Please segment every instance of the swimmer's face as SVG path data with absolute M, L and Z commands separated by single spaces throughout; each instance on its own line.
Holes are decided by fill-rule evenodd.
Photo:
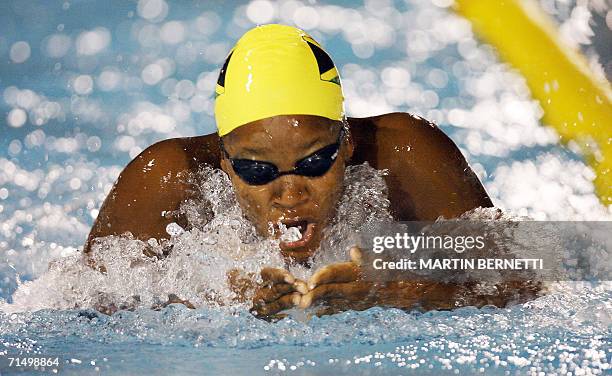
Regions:
M 333 217 L 342 192 L 345 166 L 352 154 L 353 147 L 349 137 L 342 137 L 338 154 L 332 166 L 322 176 L 312 177 L 291 174 L 283 175 L 265 184 L 251 185 L 238 176 L 227 157 L 222 158 L 221 167 L 229 175 L 240 205 L 247 218 L 254 224 L 260 235 L 280 237 L 278 225 L 279 221 L 289 227 L 299 227 L 303 238 L 295 242 L 281 242 L 281 250 L 284 256 L 299 262 L 305 262 L 316 250 L 321 240 L 323 230 Z M 283 115 L 256 121 L 240 127 L 223 137 L 223 145 L 230 158 L 261 161 L 273 164 L 282 172 L 292 170 L 298 162 L 324 148 L 337 142 L 342 124 L 322 117 L 306 115 Z

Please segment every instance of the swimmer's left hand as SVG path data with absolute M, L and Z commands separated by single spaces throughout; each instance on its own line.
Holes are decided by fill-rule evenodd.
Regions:
M 308 292 L 301 296 L 299 308 L 307 308 L 318 302 L 332 300 L 340 300 L 345 304 L 349 306 L 354 305 L 350 303 L 362 301 L 376 287 L 374 283 L 363 281 L 361 268 L 362 262 L 362 255 L 361 250 L 357 247 L 350 248 L 350 261 L 328 265 L 318 270 L 308 281 Z

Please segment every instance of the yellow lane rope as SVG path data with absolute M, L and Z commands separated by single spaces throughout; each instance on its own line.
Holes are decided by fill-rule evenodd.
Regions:
M 560 135 L 563 142 L 574 141 L 581 146 L 587 161 L 596 172 L 595 186 L 597 195 L 606 206 L 612 204 L 612 92 L 609 81 L 597 79 L 589 69 L 586 59 L 577 51 L 562 43 L 556 26 L 552 19 L 540 9 L 536 3 L 530 0 L 455 0 L 455 8 L 459 14 L 470 20 L 476 32 L 485 41 L 494 46 L 502 58 L 520 71 L 526 79 L 533 96 L 539 101 L 544 111 L 543 123 L 554 127 Z

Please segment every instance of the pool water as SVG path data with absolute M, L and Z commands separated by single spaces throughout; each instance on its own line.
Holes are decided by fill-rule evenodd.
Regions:
M 483 182 L 495 204 L 509 214 L 543 220 L 611 220 L 612 210 L 601 205 L 593 192 L 593 173 L 572 145 L 561 147 L 554 131 L 541 125 L 541 112 L 522 78 L 497 58 L 492 48 L 477 41 L 468 23 L 447 10 L 449 1 L 368 1 L 358 5 L 345 1 L 318 3 L 252 1 L 230 7 L 214 2 L 183 3 L 158 0 L 116 3 L 112 7 L 94 1 L 68 1 L 61 3 L 6 1 L 0 4 L 0 54 L 5 62 L 0 72 L 1 108 L 6 115 L 0 123 L 0 299 L 0 354 L 10 356 L 56 356 L 62 359 L 59 374 L 331 374 L 403 374 L 414 371 L 423 374 L 607 374 L 611 372 L 612 287 L 609 282 L 570 282 L 550 285 L 548 294 L 530 302 L 505 308 L 462 309 L 422 313 L 378 308 L 311 319 L 298 312 L 276 324 L 256 319 L 242 306 L 231 309 L 200 304 L 194 311 L 177 304 L 155 311 L 142 306 L 107 317 L 91 308 L 105 299 L 121 302 L 137 292 L 147 304 L 168 293 L 179 291 L 195 295 L 201 285 L 224 294 L 222 284 L 205 286 L 210 277 L 201 273 L 227 261 L 202 254 L 191 259 L 179 252 L 164 264 L 146 266 L 132 273 L 121 273 L 138 253 L 138 244 L 128 239 L 111 239 L 106 257 L 116 257 L 117 280 L 102 279 L 93 272 L 77 268 L 74 262 L 105 196 L 125 164 L 147 146 L 159 140 L 214 132 L 213 93 L 218 69 L 236 38 L 256 23 L 277 22 L 293 24 L 306 29 L 327 48 L 339 68 L 350 117 L 368 116 L 393 111 L 407 111 L 434 121 L 453 138 Z M 583 5 L 561 0 L 545 3 L 567 30 L 585 34 Z M 222 197 L 219 221 L 229 221 L 248 234 L 249 227 Z M 355 197 L 380 203 L 385 199 L 355 183 Z M 177 234 L 176 239 L 186 246 L 206 236 L 206 232 Z M 383 204 L 353 221 L 384 216 L 386 208 Z M 280 262 L 269 253 L 262 259 L 248 259 L 244 263 Z M 0 375 L 18 371 L 0 362 Z
M 288 318 L 273 325 L 257 319 L 245 312 L 229 313 L 210 309 L 190 310 L 180 305 L 172 305 L 161 311 L 144 309 L 133 312 L 123 311 L 110 317 L 91 310 L 40 311 L 2 319 L 3 332 L 11 334 L 4 339 L 14 345 L 20 342 L 26 347 L 80 361 L 67 363 L 61 369 L 66 374 L 182 374 L 245 374 L 284 373 L 322 375 L 331 374 L 404 374 L 410 370 L 417 370 L 424 374 L 472 374 L 484 371 L 488 374 L 564 373 L 585 374 L 605 374 L 609 372 L 610 290 L 602 287 L 582 287 L 576 290 L 558 292 L 522 306 L 515 306 L 507 309 L 487 308 L 483 309 L 463 308 L 451 312 L 407 313 L 399 310 L 374 308 L 363 312 L 349 312 L 303 321 Z M 31 339 L 37 339 L 37 344 L 27 343 L 24 333 Z

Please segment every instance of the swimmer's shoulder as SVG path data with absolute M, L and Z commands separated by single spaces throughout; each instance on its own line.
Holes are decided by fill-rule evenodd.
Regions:
M 451 152 L 456 159 L 460 154 L 458 149 L 452 140 L 433 123 L 418 116 L 403 112 L 395 112 L 376 116 L 363 118 L 349 118 L 350 131 L 355 143 L 355 154 L 353 159 L 355 163 L 362 163 L 366 161 L 379 169 L 378 164 L 389 158 L 396 159 L 397 151 L 412 151 L 411 156 L 416 154 L 425 155 L 437 154 L 441 152 Z
M 145 173 L 160 176 L 175 175 L 189 171 L 199 170 L 203 165 L 207 164 L 213 167 L 218 167 L 219 163 L 219 139 L 216 133 L 207 135 L 194 137 L 176 138 L 168 139 L 160 141 L 148 147 L 130 162 L 130 163 L 123 172 L 132 172 L 138 174 Z
M 357 164 L 367 162 L 375 168 L 388 170 L 386 179 L 395 217 L 401 220 L 433 220 L 440 216 L 452 218 L 479 206 L 488 207 L 492 206 L 490 199 L 478 178 L 471 169 L 458 147 L 447 135 L 434 124 L 422 118 L 406 113 L 397 112 L 366 118 L 348 120 L 355 146 L 352 163 Z
M 351 132 L 353 135 L 369 144 L 374 143 L 378 137 L 393 138 L 398 136 L 402 138 L 410 138 L 414 140 L 421 140 L 425 139 L 432 140 L 448 140 L 448 138 L 435 124 L 425 119 L 413 114 L 402 112 L 391 113 L 362 118 L 349 118 L 349 123 L 351 126 Z
M 158 142 L 148 147 L 131 161 L 121 173 L 114 189 L 117 193 L 123 193 L 127 197 L 133 196 L 137 193 L 140 197 L 155 196 L 160 200 L 165 201 L 169 204 L 174 204 L 188 198 L 189 192 L 189 182 L 190 174 L 199 170 L 207 164 L 213 167 L 218 167 L 218 137 L 214 134 L 204 136 L 166 139 Z
M 145 173 L 153 171 L 158 172 L 172 171 L 177 172 L 188 168 L 188 159 L 183 147 L 184 139 L 180 138 L 173 138 L 160 141 L 148 147 L 138 155 L 129 163 L 124 172 L 131 171 L 138 173 L 144 172 Z
M 407 113 L 397 112 L 378 116 L 373 120 L 376 125 L 381 140 L 387 144 L 403 146 L 407 145 L 412 147 L 410 154 L 416 155 L 420 155 L 425 158 L 432 158 L 441 164 L 463 165 L 465 160 L 459 149 L 452 139 L 441 130 L 436 124 L 421 117 Z M 396 148 L 385 148 L 386 151 L 396 155 L 397 149 Z
M 183 150 L 190 166 L 190 168 L 200 168 L 205 165 L 216 168 L 220 168 L 220 138 L 216 132 L 211 134 L 201 136 L 184 138 L 179 139 Z
M 91 239 L 109 235 L 119 235 L 129 231 L 137 239 L 146 240 L 152 237 L 158 239 L 167 238 L 166 227 L 172 221 L 186 226 L 178 210 L 181 204 L 192 197 L 196 190 L 192 189 L 189 174 L 200 169 L 206 163 L 214 166 L 218 166 L 218 141 L 214 135 L 186 138 L 176 138 L 160 141 L 148 147 L 132 160 L 122 171 L 103 204 L 88 238 L 85 251 L 89 250 Z

